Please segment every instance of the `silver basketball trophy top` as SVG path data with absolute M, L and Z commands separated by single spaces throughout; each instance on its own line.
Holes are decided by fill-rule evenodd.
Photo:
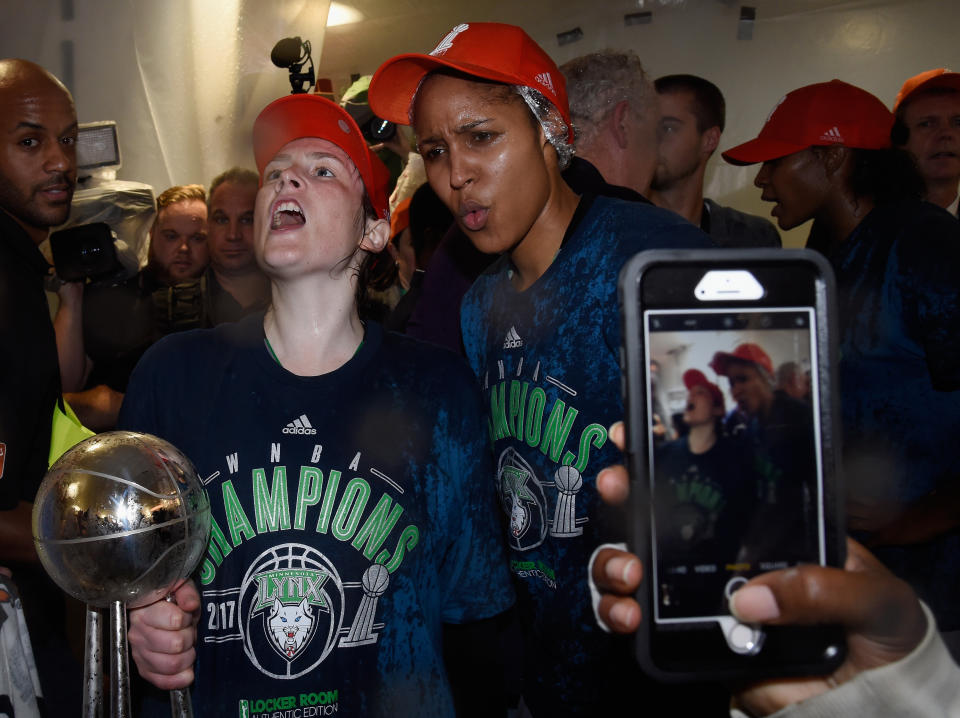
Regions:
M 39 489 L 33 508 L 33 532 L 38 553 L 45 570 L 64 591 L 90 606 L 105 607 L 116 601 L 133 608 L 160 600 L 193 571 L 206 549 L 210 528 L 210 502 L 193 465 L 175 446 L 153 435 L 117 430 L 92 437 L 71 448 L 50 468 Z

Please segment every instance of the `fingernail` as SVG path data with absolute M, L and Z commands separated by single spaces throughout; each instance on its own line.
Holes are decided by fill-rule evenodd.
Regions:
M 613 436 L 618 432 L 621 436 L 624 431 L 624 425 L 623 421 L 618 421 L 611 424 L 608 428 L 608 435 L 611 439 L 618 440 L 622 437 L 619 436 Z
M 634 558 L 625 558 L 617 557 L 609 560 L 605 566 L 607 577 L 612 580 L 629 585 L 633 582 L 630 577 L 631 572 L 639 569 L 639 561 Z
M 597 487 L 606 502 L 611 503 L 615 505 L 623 502 L 628 497 L 628 490 L 624 483 L 617 479 L 613 470 L 605 468 L 597 475 Z
M 636 621 L 636 607 L 630 604 L 622 602 L 617 602 L 610 609 L 610 617 L 613 622 L 624 628 L 632 628 Z
M 775 619 L 780 616 L 780 610 L 774 595 L 768 586 L 762 585 L 742 587 L 734 593 L 730 601 L 730 609 L 734 616 L 743 622 L 763 622 Z

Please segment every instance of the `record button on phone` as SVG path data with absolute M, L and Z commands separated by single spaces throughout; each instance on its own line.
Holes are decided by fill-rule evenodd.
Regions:
M 729 580 L 726 584 L 724 590 L 724 596 L 729 602 L 734 592 L 747 583 L 747 579 L 741 576 L 737 576 Z

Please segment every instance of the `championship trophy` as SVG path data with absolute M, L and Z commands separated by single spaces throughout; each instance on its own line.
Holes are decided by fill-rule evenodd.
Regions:
M 102 714 L 101 618 L 98 609 L 109 608 L 111 641 L 110 698 L 112 718 L 130 718 L 126 609 L 140 607 L 162 599 L 195 569 L 205 550 L 210 532 L 210 502 L 192 463 L 173 445 L 152 435 L 122 431 L 98 434 L 69 449 L 49 470 L 40 487 L 33 508 L 33 536 L 39 556 L 48 574 L 65 592 L 87 604 L 83 718 L 99 718 Z M 186 689 L 170 692 L 174 717 L 190 716 L 189 695 Z

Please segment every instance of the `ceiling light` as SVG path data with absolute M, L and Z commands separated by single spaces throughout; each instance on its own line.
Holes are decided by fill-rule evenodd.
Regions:
M 331 2 L 328 15 L 327 27 L 342 25 L 358 22 L 365 19 L 364 15 L 354 8 L 337 2 Z

